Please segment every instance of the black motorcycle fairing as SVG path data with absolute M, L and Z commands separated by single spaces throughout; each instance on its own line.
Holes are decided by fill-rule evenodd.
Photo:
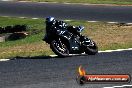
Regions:
M 82 42 L 82 45 L 87 47 L 88 46 L 92 46 L 93 42 L 92 40 L 86 37 L 85 36 Z
M 79 45 L 80 41 L 77 40 L 77 39 L 73 34 L 66 30 L 61 31 L 63 30 L 59 31 L 58 30 L 58 34 L 59 36 L 57 37 L 61 38 L 62 41 L 66 43 L 71 54 L 72 53 L 79 53 L 80 51 L 79 52 L 80 48 L 80 43 Z
M 80 36 L 76 35 L 75 35 L 67 30 L 65 29 L 60 29 L 62 30 L 57 30 L 57 35 L 60 35 L 57 37 L 60 37 L 63 41 L 67 43 L 70 53 L 82 53 L 83 51 L 83 49 L 81 49 L 81 45 Z
M 72 38 L 71 40 L 70 38 L 70 48 L 72 52 L 70 53 L 76 53 L 74 54 L 78 53 L 82 53 L 81 49 L 80 42 L 77 38 L 73 37 Z

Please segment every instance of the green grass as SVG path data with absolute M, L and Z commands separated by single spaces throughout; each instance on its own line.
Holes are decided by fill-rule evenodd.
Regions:
M 43 56 L 47 55 L 54 54 L 51 50 L 48 44 L 45 43 L 42 39 L 44 35 L 45 26 L 44 23 L 44 19 L 35 19 L 37 20 L 30 19 L 12 18 L 4 17 L 0 17 L 0 26 L 4 27 L 9 25 L 22 24 L 26 24 L 28 27 L 28 32 L 31 34 L 24 39 L 13 41 L 8 41 L 1 43 L 0 44 L 0 58 L 10 58 L 18 56 L 27 57 L 39 56 Z M 88 36 L 94 40 L 97 44 L 99 48 L 99 50 L 119 49 L 120 48 L 131 48 L 132 46 L 132 37 L 131 39 L 132 31 L 132 26 L 119 26 L 115 24 L 108 24 L 104 22 L 91 23 L 84 21 L 79 21 L 75 20 L 74 21 L 66 22 L 69 24 L 74 25 L 76 26 L 81 25 L 85 26 L 85 30 L 83 32 L 84 35 Z
M 31 1 L 44 2 L 52 2 L 65 3 L 63 2 L 72 3 L 84 3 L 97 4 L 122 4 L 123 5 L 128 4 L 126 5 L 131 4 L 132 4 L 132 0 L 24 0 L 27 1 Z M 19 0 L 19 1 L 20 1 L 21 0 Z

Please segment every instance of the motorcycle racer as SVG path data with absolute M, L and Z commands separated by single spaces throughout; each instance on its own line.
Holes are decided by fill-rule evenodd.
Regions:
M 46 31 L 51 30 L 49 29 L 54 29 L 59 28 L 60 29 L 65 28 L 69 31 L 79 36 L 81 36 L 81 33 L 80 35 L 81 31 L 85 28 L 81 26 L 77 27 L 69 25 L 66 25 L 68 24 L 62 21 L 56 20 L 54 19 L 56 18 L 49 16 L 51 17 L 47 17 L 45 22 L 46 24 Z

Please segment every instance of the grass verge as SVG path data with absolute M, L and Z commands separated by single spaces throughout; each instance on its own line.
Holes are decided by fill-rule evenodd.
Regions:
M 44 35 L 45 26 L 44 23 L 44 19 L 35 19 L 37 20 L 30 19 L 12 18 L 4 17 L 0 17 L 0 26 L 5 27 L 3 26 L 18 24 L 25 24 L 28 26 L 28 30 L 31 35 L 24 39 L 13 41 L 9 41 L 1 43 L 0 44 L 0 58 L 10 58 L 18 56 L 27 57 L 42 56 L 46 56 L 52 54 L 54 54 L 51 50 L 49 46 L 44 41 L 43 43 L 42 39 Z M 94 40 L 97 44 L 99 46 L 99 50 L 106 50 L 124 48 L 131 48 L 132 46 L 132 26 L 119 26 L 115 24 L 108 24 L 104 22 L 91 23 L 84 21 L 71 21 L 66 23 L 77 26 L 80 25 L 81 25 L 85 26 L 85 30 L 83 32 L 84 35 L 88 36 Z
M 65 3 L 83 3 L 96 4 L 111 4 L 124 5 L 131 5 L 132 4 L 132 0 L 17 0 L 20 1 L 27 1 L 40 2 L 52 2 Z

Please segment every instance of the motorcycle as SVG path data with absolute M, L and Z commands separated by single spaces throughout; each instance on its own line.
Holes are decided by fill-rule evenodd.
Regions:
M 54 27 L 51 29 L 47 29 L 46 32 L 45 37 L 44 35 L 43 41 L 44 41 L 49 44 L 50 44 L 50 47 L 55 54 L 61 57 L 66 57 L 70 55 L 76 54 L 80 54 L 84 53 L 90 55 L 96 55 L 94 54 L 98 53 L 98 48 L 96 43 L 92 40 L 91 39 L 81 35 L 82 30 L 84 30 L 84 27 L 82 26 L 76 27 L 76 30 L 72 31 L 70 30 L 74 30 L 70 27 L 72 26 L 67 26 L 64 24 L 60 26 L 62 27 L 60 28 Z M 79 32 L 81 36 L 80 36 L 77 34 L 75 33 L 78 33 Z

